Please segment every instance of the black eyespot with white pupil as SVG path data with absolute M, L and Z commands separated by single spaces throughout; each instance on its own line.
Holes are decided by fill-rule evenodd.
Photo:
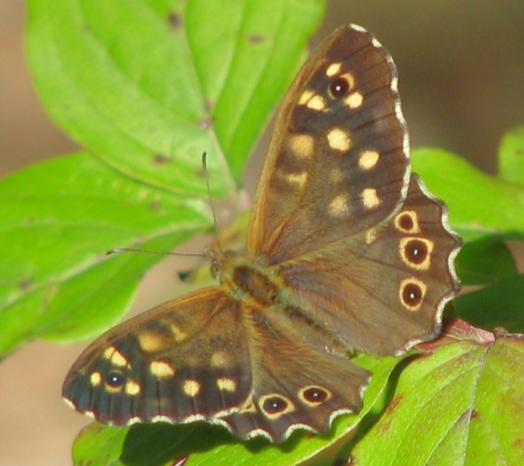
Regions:
M 418 305 L 422 298 L 422 290 L 418 285 L 413 283 L 408 283 L 404 288 L 402 292 L 402 296 L 404 301 L 407 305 L 414 306 Z
M 428 254 L 428 248 L 426 244 L 422 241 L 418 240 L 412 240 L 407 244 L 406 249 L 406 255 L 410 262 L 417 264 L 421 264 L 426 258 Z
M 306 401 L 313 403 L 321 403 L 326 400 L 328 395 L 326 391 L 318 387 L 312 387 L 305 389 L 303 392 L 303 396 Z
M 113 371 L 108 373 L 105 377 L 105 383 L 109 386 L 113 388 L 117 388 L 121 387 L 124 383 L 125 379 L 124 375 L 119 372 L 118 372 Z
M 330 86 L 330 92 L 333 97 L 337 98 L 341 98 L 347 95 L 349 91 L 350 86 L 348 80 L 343 77 L 337 77 L 331 81 Z
M 263 408 L 266 413 L 271 414 L 275 414 L 281 412 L 285 410 L 288 404 L 285 400 L 279 397 L 272 397 L 266 399 L 263 404 Z

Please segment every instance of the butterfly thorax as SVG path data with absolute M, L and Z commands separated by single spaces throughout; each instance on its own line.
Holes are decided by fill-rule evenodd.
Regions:
M 227 290 L 229 295 L 236 299 L 249 303 L 266 306 L 269 306 L 277 303 L 279 294 L 279 290 L 282 286 L 277 275 L 266 264 L 266 262 L 262 256 L 253 257 L 250 255 L 230 250 L 226 251 L 216 251 L 211 251 L 211 273 Z

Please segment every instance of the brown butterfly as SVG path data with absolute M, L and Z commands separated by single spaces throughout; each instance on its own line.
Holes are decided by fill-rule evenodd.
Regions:
M 432 339 L 439 333 L 443 306 L 460 288 L 452 265 L 461 241 L 448 227 L 445 206 L 426 191 L 419 179 L 410 173 L 408 136 L 397 89 L 397 71 L 390 55 L 371 34 L 354 24 L 338 30 L 322 44 L 301 70 L 283 102 L 258 188 L 250 220 L 245 251 L 210 250 L 212 268 L 219 284 L 170 301 L 108 331 L 85 350 L 70 370 L 63 387 L 63 396 L 74 408 L 104 423 L 116 425 L 158 421 L 184 423 L 201 420 L 222 425 L 244 439 L 262 435 L 276 442 L 284 440 L 295 430 L 327 431 L 337 414 L 359 411 L 370 374 L 347 357 L 354 349 L 381 355 L 403 353 L 417 343 Z

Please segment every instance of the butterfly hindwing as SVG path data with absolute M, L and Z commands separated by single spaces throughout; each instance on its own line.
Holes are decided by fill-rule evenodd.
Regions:
M 413 175 L 409 187 L 408 197 L 396 214 L 388 220 L 359 234 L 328 245 L 302 257 L 283 264 L 278 268 L 290 292 L 289 300 L 307 317 L 326 332 L 337 336 L 351 347 L 378 354 L 388 354 L 404 351 L 418 342 L 434 338 L 440 330 L 441 316 L 444 304 L 458 292 L 459 286 L 453 267 L 453 262 L 461 241 L 447 228 L 445 206 L 426 192 L 417 176 Z

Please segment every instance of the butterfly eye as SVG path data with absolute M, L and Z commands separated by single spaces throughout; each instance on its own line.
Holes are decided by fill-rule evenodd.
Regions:
M 323 390 L 317 387 L 312 387 L 305 390 L 304 389 L 303 395 L 306 400 L 312 403 L 320 403 L 326 400 L 327 396 L 327 393 Z
M 331 81 L 329 89 L 332 96 L 337 99 L 346 96 L 350 88 L 350 84 L 346 78 L 341 76 L 342 77 L 338 77 Z
M 121 387 L 124 383 L 125 378 L 124 377 L 122 373 L 113 371 L 108 373 L 105 377 L 105 382 L 109 387 L 113 388 L 117 388 Z

